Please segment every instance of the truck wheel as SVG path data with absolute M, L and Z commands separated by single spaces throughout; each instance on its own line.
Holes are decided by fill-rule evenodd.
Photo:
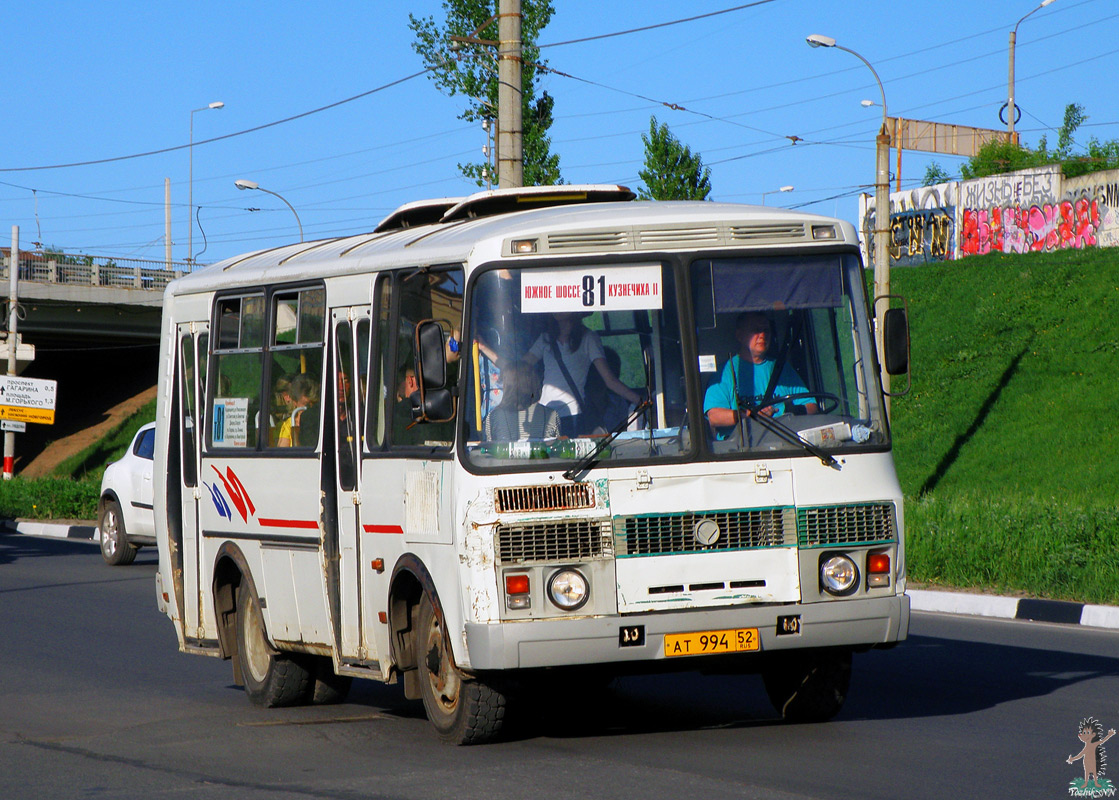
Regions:
M 106 500 L 103 504 L 99 521 L 100 541 L 100 547 L 103 558 L 106 563 L 113 566 L 122 566 L 131 564 L 135 559 L 138 548 L 128 542 L 123 515 L 117 500 Z
M 418 610 L 416 658 L 422 699 L 429 720 L 442 740 L 457 745 L 480 744 L 492 739 L 500 730 L 505 718 L 506 696 L 478 678 L 464 674 L 455 666 L 442 616 L 437 613 L 430 598 L 425 594 L 421 599 Z
M 302 664 L 292 657 L 276 651 L 267 641 L 262 616 L 258 602 L 249 587 L 242 585 L 237 596 L 237 620 L 238 652 L 246 692 L 253 703 L 265 707 L 277 707 L 303 704 L 309 700 L 312 691 L 311 674 Z
M 833 718 L 842 708 L 849 687 L 852 657 L 850 651 L 821 653 L 791 653 L 779 655 L 763 672 L 765 688 L 771 702 L 785 720 L 793 722 L 822 722 Z

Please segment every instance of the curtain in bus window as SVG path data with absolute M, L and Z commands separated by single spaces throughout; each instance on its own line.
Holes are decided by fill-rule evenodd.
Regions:
M 822 259 L 818 256 L 807 257 L 753 258 L 746 260 L 719 260 L 711 263 L 713 306 L 716 313 L 786 309 L 798 309 L 841 306 L 842 297 L 842 278 L 838 259 Z

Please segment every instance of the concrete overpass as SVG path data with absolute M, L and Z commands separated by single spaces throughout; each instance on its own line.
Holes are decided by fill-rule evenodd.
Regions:
M 21 374 L 29 377 L 50 378 L 59 382 L 55 425 L 28 425 L 27 433 L 16 436 L 16 474 L 52 441 L 71 436 L 105 419 L 107 410 L 155 385 L 163 290 L 170 281 L 190 270 L 190 265 L 131 259 L 21 251 L 19 255 L 17 294 L 20 311 L 18 331 L 23 342 L 35 347 L 35 358 Z M 6 327 L 11 263 L 10 248 L 1 249 L 0 288 L 2 327 Z

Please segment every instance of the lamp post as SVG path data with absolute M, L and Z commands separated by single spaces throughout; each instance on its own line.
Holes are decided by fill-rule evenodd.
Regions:
M 762 205 L 765 206 L 765 199 L 766 195 L 774 193 L 779 193 L 790 192 L 794 190 L 794 186 L 790 185 L 780 187 L 778 190 L 773 190 L 762 192 Z
M 1015 78 L 1015 57 L 1016 37 L 1018 26 L 1027 18 L 1037 11 L 1053 3 L 1056 0 L 1043 0 L 1040 4 L 1022 17 L 1015 25 L 1009 36 L 1009 59 L 1008 82 L 1008 99 L 1007 103 L 1008 115 L 1007 127 L 1008 131 L 1008 140 L 1013 141 L 1016 110 L 1014 94 Z
M 215 101 L 204 107 L 191 110 L 190 123 L 189 168 L 188 193 L 188 246 L 187 263 L 193 263 L 193 243 L 192 239 L 194 222 L 193 199 L 193 122 L 194 114 L 200 111 L 224 109 L 224 102 Z
M 283 197 L 277 193 L 259 186 L 256 182 L 249 180 L 239 179 L 235 181 L 235 186 L 240 190 L 258 190 L 272 195 L 278 198 L 287 205 L 292 212 L 296 219 L 300 234 L 300 242 L 304 242 L 304 235 L 300 219 L 294 207 Z
M 807 44 L 813 47 L 835 48 L 852 54 L 865 64 L 873 74 L 881 93 L 882 123 L 876 139 L 875 221 L 874 236 L 875 330 L 876 346 L 881 358 L 883 351 L 883 333 L 885 312 L 888 302 L 879 310 L 877 300 L 890 294 L 889 257 L 889 158 L 890 140 L 886 99 L 883 85 L 874 67 L 861 55 L 855 51 L 837 44 L 834 38 L 817 34 L 806 37 Z M 888 416 L 890 405 L 889 400 L 890 380 L 889 375 L 883 371 L 881 377 L 883 390 L 886 394 L 886 411 Z

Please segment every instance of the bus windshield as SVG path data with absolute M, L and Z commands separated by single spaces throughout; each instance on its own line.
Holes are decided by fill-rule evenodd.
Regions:
M 468 463 L 478 468 L 557 467 L 555 459 L 579 459 L 600 446 L 604 436 L 616 435 L 599 453 L 603 463 L 683 457 L 754 457 L 775 452 L 804 456 L 803 442 L 828 450 L 884 443 L 886 430 L 871 368 L 869 327 L 860 286 L 861 272 L 855 255 L 810 255 L 696 259 L 687 268 L 692 303 L 686 320 L 679 317 L 676 273 L 669 263 L 603 264 L 559 268 L 491 269 L 477 276 L 471 296 L 468 336 L 459 357 L 469 360 L 463 392 Z M 686 365 L 684 342 L 694 336 L 698 359 Z
M 706 441 L 714 454 L 754 454 L 803 448 L 803 442 L 826 451 L 886 443 L 887 430 L 873 368 L 870 327 L 863 302 L 862 272 L 854 255 L 809 255 L 698 260 L 689 267 Z

